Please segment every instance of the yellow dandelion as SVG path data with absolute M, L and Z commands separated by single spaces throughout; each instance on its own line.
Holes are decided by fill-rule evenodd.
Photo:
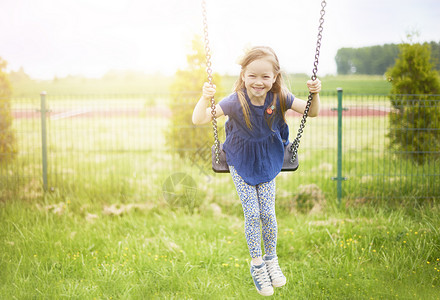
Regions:
M 235 266 L 235 267 L 239 267 L 240 265 L 236 263 Z

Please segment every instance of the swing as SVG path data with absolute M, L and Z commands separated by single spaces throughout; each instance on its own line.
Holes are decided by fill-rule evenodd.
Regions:
M 283 165 L 281 171 L 295 171 L 299 168 L 298 153 L 298 149 L 301 138 L 313 97 L 313 93 L 309 92 L 307 103 L 301 121 L 296 137 L 294 141 L 285 146 Z M 223 144 L 221 144 L 218 137 L 218 133 L 214 97 L 211 97 L 211 104 L 212 124 L 214 136 L 214 144 L 211 149 L 212 163 L 212 168 L 215 173 L 229 173 L 229 167 L 226 161 L 226 154 L 223 150 Z M 203 19 L 204 29 L 204 37 L 208 83 L 212 86 L 212 79 L 211 58 L 208 35 L 208 28 L 206 6 L 206 0 L 202 0 Z M 315 55 L 314 66 L 311 78 L 314 81 L 316 77 L 321 44 L 324 18 L 325 12 L 326 0 L 322 0 L 319 23 Z

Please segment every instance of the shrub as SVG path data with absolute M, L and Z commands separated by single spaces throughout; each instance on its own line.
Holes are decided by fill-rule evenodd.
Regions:
M 0 58 L 0 165 L 6 164 L 10 162 L 15 158 L 17 151 L 17 145 L 15 136 L 14 132 L 12 128 L 12 118 L 10 98 L 11 97 L 12 91 L 8 76 L 5 71 L 7 65 L 6 61 L 5 61 Z
M 391 147 L 395 148 L 398 152 L 410 158 L 419 164 L 423 163 L 429 159 L 437 159 L 440 155 L 439 149 L 440 147 L 440 107 L 438 99 L 431 95 L 440 94 L 440 82 L 439 75 L 431 61 L 431 50 L 429 44 L 412 44 L 406 43 L 400 45 L 400 54 L 394 66 L 388 70 L 387 75 L 392 83 L 391 95 L 390 98 L 394 109 L 390 114 L 390 136 Z
M 187 55 L 187 68 L 183 70 L 178 70 L 175 75 L 174 81 L 171 87 L 172 97 L 170 108 L 172 112 L 171 122 L 170 126 L 165 134 L 167 142 L 171 152 L 177 154 L 180 158 L 193 160 L 195 155 L 202 147 L 205 152 L 213 143 L 213 132 L 211 126 L 194 126 L 192 123 L 192 115 L 194 107 L 201 96 L 203 84 L 207 81 L 207 75 L 205 65 L 206 63 L 203 43 L 200 37 L 196 36 L 192 41 L 192 52 Z M 213 81 L 217 87 L 217 95 L 221 94 L 220 77 L 218 74 L 213 74 Z M 205 158 L 208 159 L 208 154 Z

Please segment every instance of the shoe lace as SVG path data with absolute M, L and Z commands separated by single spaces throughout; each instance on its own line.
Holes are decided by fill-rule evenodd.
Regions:
M 263 267 L 259 269 L 254 269 L 254 275 L 257 281 L 261 286 L 263 288 L 271 285 L 271 282 L 268 274 L 266 268 Z
M 269 273 L 273 280 L 273 278 L 283 277 L 283 274 L 280 267 L 279 268 L 278 259 L 276 258 L 273 259 L 265 262 Z

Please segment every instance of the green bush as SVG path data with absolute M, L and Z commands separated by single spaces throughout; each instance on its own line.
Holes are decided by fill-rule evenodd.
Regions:
M 7 64 L 1 57 L 0 59 L 0 165 L 6 164 L 12 161 L 16 155 L 17 151 L 17 145 L 15 136 L 14 132 L 12 128 L 12 119 L 10 98 L 12 93 L 12 91 L 8 76 L 5 71 Z
M 388 70 L 387 75 L 392 84 L 390 100 L 394 108 L 390 114 L 390 131 L 389 135 L 392 146 L 400 153 L 411 158 L 416 163 L 421 164 L 430 159 L 437 159 L 440 155 L 439 151 L 440 145 L 440 112 L 439 97 L 433 96 L 440 93 L 440 82 L 439 75 L 431 61 L 431 50 L 429 44 L 412 44 L 406 43 L 400 45 L 400 54 L 394 66 Z
M 176 72 L 175 77 L 170 89 L 172 93 L 170 107 L 172 114 L 170 125 L 165 134 L 167 143 L 172 153 L 176 153 L 180 158 L 193 160 L 196 153 L 205 152 L 213 143 L 213 131 L 211 126 L 194 126 L 192 123 L 192 115 L 194 107 L 201 96 L 203 84 L 207 81 L 207 75 L 205 66 L 206 62 L 203 43 L 200 37 L 196 36 L 192 41 L 192 52 L 187 55 L 187 68 Z M 218 74 L 213 74 L 213 82 L 217 87 L 217 95 L 221 94 L 220 77 Z

